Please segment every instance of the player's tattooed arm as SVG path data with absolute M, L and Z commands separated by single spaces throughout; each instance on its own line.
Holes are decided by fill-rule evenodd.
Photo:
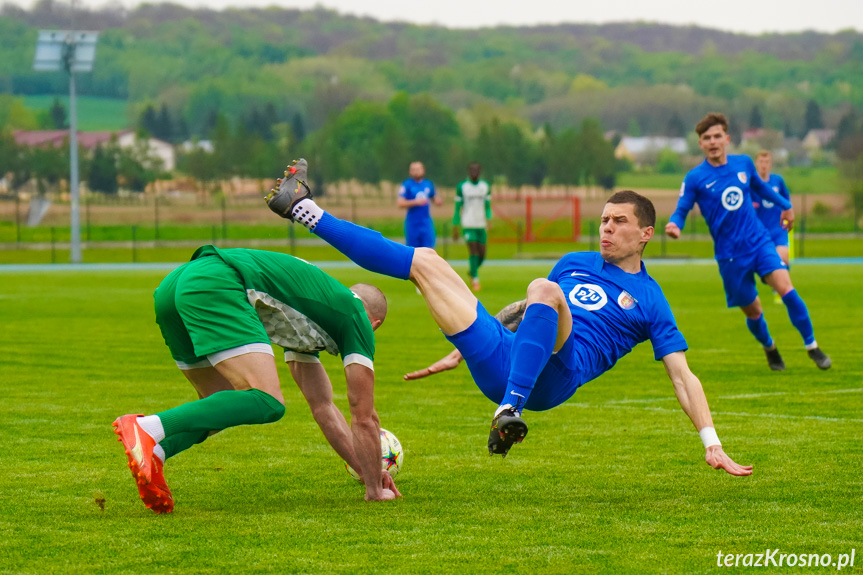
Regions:
M 506 328 L 513 332 L 516 331 L 524 316 L 524 313 L 527 306 L 526 299 L 511 303 L 499 311 L 495 316 Z
M 426 368 L 403 375 L 405 380 L 413 380 L 423 378 L 438 373 L 456 368 L 464 358 L 457 349 Z M 508 305 L 498 312 L 495 316 L 504 326 L 511 331 L 515 332 L 522 320 L 527 306 L 526 300 L 521 300 Z

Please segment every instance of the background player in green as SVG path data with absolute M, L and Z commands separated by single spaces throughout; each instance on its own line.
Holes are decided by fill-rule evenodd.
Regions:
M 487 221 L 492 218 L 491 207 L 491 190 L 488 182 L 480 179 L 481 165 L 477 162 L 473 162 L 468 167 L 468 178 L 457 185 L 453 221 L 453 239 L 458 239 L 460 226 L 469 250 L 469 275 L 471 279 L 472 288 L 475 292 L 480 290 L 479 269 L 486 257 L 487 229 Z
M 211 245 L 197 249 L 191 260 L 168 275 L 154 293 L 156 321 L 178 367 L 195 388 L 201 399 L 148 417 L 132 414 L 119 417 L 113 424 L 125 449 L 142 501 L 157 513 L 173 511 L 173 499 L 161 469 L 166 459 L 205 440 L 210 434 L 232 426 L 270 423 L 280 419 L 285 411 L 271 343 L 282 346 L 293 376 L 310 406 L 313 416 L 334 450 L 365 479 L 367 500 L 386 500 L 400 495 L 388 473 L 382 473 L 380 459 L 380 423 L 373 404 L 374 331 L 386 317 L 386 299 L 376 287 L 364 283 L 347 288 L 311 264 L 284 254 L 250 249 L 218 249 Z M 352 422 L 351 427 L 333 403 L 332 385 L 316 354 L 323 350 L 343 358 Z

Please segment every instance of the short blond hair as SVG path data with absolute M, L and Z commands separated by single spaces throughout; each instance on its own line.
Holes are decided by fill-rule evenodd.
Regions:
M 756 158 L 756 159 L 764 157 L 771 158 L 772 160 L 772 152 L 768 150 L 762 150 L 757 153 Z

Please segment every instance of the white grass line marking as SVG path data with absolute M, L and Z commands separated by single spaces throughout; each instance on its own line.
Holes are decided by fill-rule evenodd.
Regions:
M 802 396 L 826 394 L 849 393 L 859 393 L 863 392 L 863 388 L 849 388 L 851 389 L 827 390 L 803 391 L 791 392 L 771 392 L 744 394 L 734 395 L 718 396 L 719 399 L 745 399 L 772 396 L 787 395 L 797 395 Z
M 830 417 L 817 415 L 801 416 L 785 414 L 759 413 L 731 412 L 721 412 L 713 412 L 714 415 L 723 416 L 758 418 L 784 419 L 795 420 L 809 420 L 833 422 L 848 423 L 863 423 L 863 419 Z M 577 407 L 596 409 L 599 408 L 639 410 L 643 410 L 672 413 L 677 413 L 681 410 L 661 407 L 605 404 L 598 405 L 582 404 L 565 404 Z
M 863 388 L 849 388 L 851 389 L 828 390 L 802 391 L 793 391 L 771 392 L 729 395 L 716 396 L 716 399 L 747 399 L 763 397 L 780 396 L 788 395 L 793 396 L 803 396 L 827 394 L 854 393 L 863 393 Z M 607 403 L 611 405 L 620 404 L 633 404 L 656 403 L 667 401 L 676 401 L 675 396 L 668 396 L 659 398 L 629 399 L 611 400 Z

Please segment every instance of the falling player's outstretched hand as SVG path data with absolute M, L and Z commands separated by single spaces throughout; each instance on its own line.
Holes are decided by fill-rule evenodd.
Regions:
M 426 368 L 403 375 L 405 380 L 413 380 L 422 378 L 444 371 L 450 370 L 456 368 L 462 360 L 462 354 L 457 350 L 452 350 L 454 351 Z
M 722 469 L 731 475 L 742 476 L 747 476 L 752 474 L 752 465 L 746 466 L 740 465 L 733 461 L 723 450 L 721 446 L 717 445 L 713 445 L 706 449 L 705 459 L 708 464 L 715 469 Z
M 676 239 L 680 237 L 681 231 L 679 227 L 673 222 L 669 222 L 665 228 L 665 232 L 670 238 Z

